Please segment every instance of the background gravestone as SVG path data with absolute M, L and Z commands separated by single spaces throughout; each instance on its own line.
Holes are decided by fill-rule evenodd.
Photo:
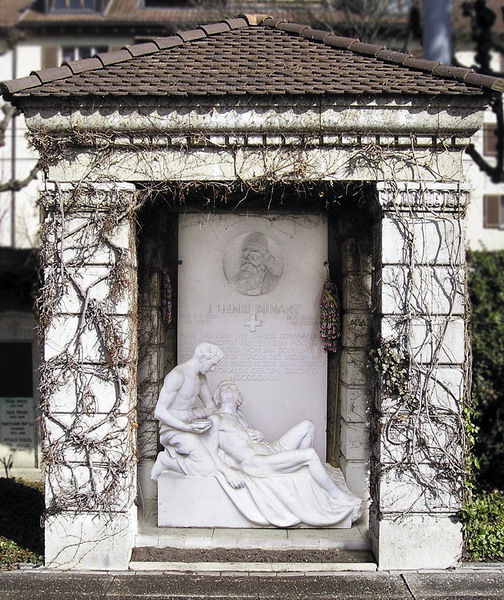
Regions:
M 37 466 L 36 462 L 37 452 L 36 446 L 35 413 L 33 393 L 33 374 L 31 365 L 32 343 L 0 343 L 0 371 L 3 375 L 0 379 L 0 460 L 8 460 L 12 457 L 12 468 L 33 468 Z

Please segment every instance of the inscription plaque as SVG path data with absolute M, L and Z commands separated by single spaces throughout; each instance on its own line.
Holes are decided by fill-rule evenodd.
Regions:
M 217 215 L 180 215 L 179 259 L 178 361 L 185 361 L 191 356 L 195 346 L 202 341 L 215 342 L 225 353 L 224 359 L 208 377 L 212 391 L 223 378 L 236 381 L 247 400 L 250 420 L 271 440 L 277 439 L 287 428 L 308 417 L 314 422 L 317 432 L 315 447 L 321 458 L 325 459 L 326 401 L 327 361 L 319 337 L 319 304 L 325 277 L 324 263 L 327 259 L 327 226 L 325 218 L 317 216 L 268 215 L 263 216 Z
M 31 468 L 35 467 L 35 450 L 36 446 L 35 435 L 35 427 L 34 423 L 35 419 L 33 398 L 10 398 L 0 398 L 0 458 L 7 459 L 12 455 L 13 461 L 13 467 L 26 467 Z

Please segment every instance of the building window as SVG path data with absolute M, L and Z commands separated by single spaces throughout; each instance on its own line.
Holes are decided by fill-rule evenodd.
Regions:
M 66 62 L 74 61 L 92 57 L 96 54 L 107 52 L 108 48 L 105 46 L 84 46 L 80 47 L 61 47 L 61 63 Z
M 484 195 L 484 228 L 493 228 L 504 229 L 504 195 Z
M 73 11 L 78 12 L 82 11 L 91 12 L 96 12 L 103 13 L 111 0 L 45 0 L 46 12 L 60 12 Z
M 410 0 L 386 0 L 386 4 L 388 12 L 395 13 L 407 13 L 410 9 Z
M 404 14 L 410 11 L 411 5 L 411 0 L 383 0 L 380 2 L 376 2 L 376 0 L 346 0 L 343 4 L 345 11 L 349 10 L 350 12 L 362 15 L 373 14 L 375 19 L 382 18 L 386 13 L 393 14 Z M 325 5 L 331 5 L 327 1 L 322 4 Z
M 141 7 L 143 4 L 143 8 L 149 9 L 153 8 L 158 9 L 166 9 L 184 5 L 187 4 L 187 0 L 141 0 Z
M 483 152 L 485 156 L 497 156 L 497 144 L 496 123 L 485 123 L 483 129 Z

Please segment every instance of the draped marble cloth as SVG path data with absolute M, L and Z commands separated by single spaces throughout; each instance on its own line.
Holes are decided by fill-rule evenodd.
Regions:
M 362 510 L 362 501 L 351 493 L 346 486 L 340 471 L 326 464 L 325 467 L 340 493 L 336 499 L 331 497 L 311 476 L 308 467 L 303 467 L 295 472 L 282 474 L 271 474 L 261 477 L 244 473 L 244 487 L 235 489 L 230 486 L 223 475 L 217 472 L 215 476 L 224 490 L 241 514 L 255 524 L 265 526 L 290 527 L 301 523 L 315 527 L 330 526 L 350 527 L 352 522 L 358 519 Z M 178 471 L 190 476 L 199 476 L 193 459 L 176 451 L 174 447 L 166 444 L 165 451 L 178 466 Z M 229 467 L 240 468 L 237 464 L 220 449 L 219 456 Z M 276 443 L 269 443 L 273 448 Z
M 306 466 L 294 473 L 273 475 L 258 477 L 246 474 L 244 478 L 245 488 L 233 489 L 219 472 L 216 476 L 220 484 L 239 511 L 252 522 L 261 525 L 273 525 L 279 527 L 290 527 L 301 523 L 317 527 L 326 526 L 339 526 L 348 527 L 360 516 L 362 501 L 352 494 L 341 489 L 339 485 L 340 494 L 335 500 L 313 480 Z
M 325 464 L 326 470 L 340 492 L 337 498 L 332 498 L 312 477 L 307 466 L 291 473 L 272 474 L 262 477 L 242 472 L 245 486 L 237 489 L 231 487 L 222 473 L 216 472 L 215 477 L 240 513 L 250 521 L 258 525 L 273 525 L 277 527 L 290 527 L 301 523 L 315 527 L 351 527 L 352 523 L 360 517 L 362 510 L 362 501 L 349 491 L 340 470 Z M 177 466 L 177 471 L 193 477 L 199 476 L 195 461 L 187 455 L 179 453 L 174 447 L 161 438 L 166 454 Z M 240 469 L 239 465 L 223 451 L 219 449 L 219 456 L 231 468 Z M 276 451 L 283 451 L 278 442 L 263 442 Z

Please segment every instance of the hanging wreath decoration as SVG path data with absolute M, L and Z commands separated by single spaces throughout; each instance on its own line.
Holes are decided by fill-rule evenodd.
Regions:
M 340 306 L 338 290 L 335 284 L 330 280 L 329 264 L 325 263 L 327 271 L 327 277 L 324 286 L 321 298 L 320 325 L 320 336 L 323 346 L 326 351 L 336 352 L 338 348 L 338 342 L 341 332 Z
M 172 324 L 173 317 L 172 288 L 171 281 L 168 269 L 164 268 L 162 274 L 162 280 L 161 303 L 161 311 L 163 320 L 168 324 Z

